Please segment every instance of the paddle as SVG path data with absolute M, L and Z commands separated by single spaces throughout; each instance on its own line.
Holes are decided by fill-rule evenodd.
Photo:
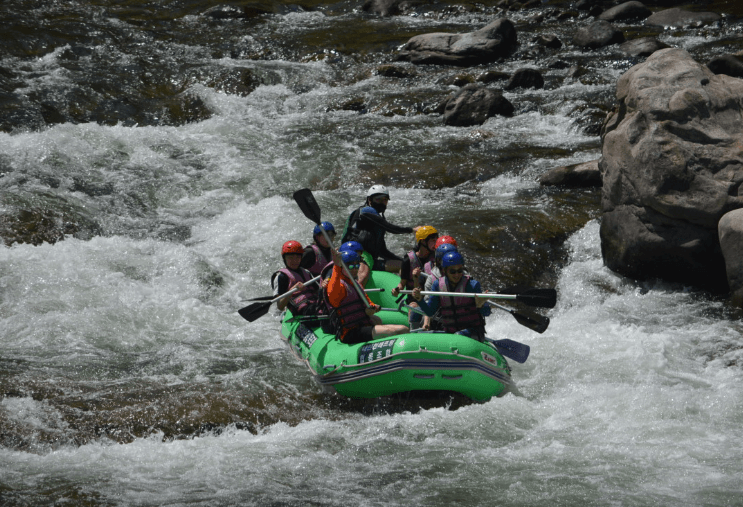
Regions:
M 519 363 L 524 363 L 528 358 L 530 351 L 530 346 L 508 339 L 494 340 L 486 338 L 487 341 L 494 345 L 500 354 L 506 357 L 510 358 Z
M 556 304 L 556 289 L 530 289 L 515 295 L 488 293 L 459 293 L 428 291 L 421 291 L 422 295 L 450 296 L 456 297 L 475 297 L 489 299 L 515 300 L 534 307 L 553 308 Z M 401 290 L 400 294 L 412 294 L 413 290 Z
M 546 330 L 550 322 L 550 318 L 535 314 L 528 315 L 510 308 L 491 302 L 487 303 L 491 305 L 508 312 L 522 325 L 540 334 Z
M 257 301 L 268 301 L 274 298 L 276 296 L 270 295 L 272 296 L 266 296 L 241 300 L 244 301 L 250 301 L 248 302 Z M 368 293 L 373 292 L 383 292 L 386 290 L 383 288 L 371 288 L 367 289 L 364 289 L 364 292 Z
M 263 302 L 256 302 L 237 311 L 242 317 L 250 322 L 252 322 L 266 314 L 267 314 L 271 304 L 290 295 L 300 289 L 296 287 L 277 297 L 269 296 L 273 299 Z M 318 281 L 322 276 L 318 276 L 304 283 L 305 286 Z
M 294 192 L 293 197 L 301 210 L 307 218 L 317 224 L 328 244 L 334 251 L 335 248 L 331 239 L 321 224 L 321 210 L 310 189 L 304 188 Z M 341 264 L 348 277 L 351 281 L 360 298 L 364 303 L 367 308 L 371 307 L 362 289 L 352 275 L 341 257 Z

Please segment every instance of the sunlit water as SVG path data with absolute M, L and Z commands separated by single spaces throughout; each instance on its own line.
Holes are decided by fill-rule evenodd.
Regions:
M 590 219 L 594 194 L 575 198 L 540 188 L 536 178 L 551 167 L 599 158 L 600 142 L 576 128 L 573 113 L 597 97 L 613 93 L 613 83 L 628 65 L 605 66 L 597 83 L 566 82 L 546 90 L 507 93 L 519 112 L 512 118 L 494 117 L 478 128 L 446 128 L 437 115 L 388 116 L 333 109 L 350 96 L 362 96 L 372 105 L 395 95 L 428 90 L 438 78 L 425 76 L 411 85 L 353 68 L 363 78 L 343 80 L 328 62 L 234 60 L 225 56 L 216 64 L 246 66 L 272 79 L 246 96 L 229 95 L 197 84 L 193 88 L 214 114 L 210 119 L 177 127 L 65 124 L 33 132 L 0 133 L 2 206 L 54 206 L 90 225 L 88 237 L 66 239 L 55 244 L 0 246 L 0 505 L 442 505 L 740 505 L 743 494 L 743 325 L 719 302 L 684 287 L 636 283 L 613 274 L 602 265 L 597 219 Z M 567 255 L 554 276 L 559 297 L 546 333 L 535 335 L 505 312 L 495 311 L 486 323 L 489 336 L 529 343 L 532 353 L 526 364 L 511 364 L 519 392 L 484 403 L 410 410 L 352 404 L 323 393 L 280 341 L 276 314 L 248 323 L 235 312 L 250 298 L 270 294 L 269 275 L 280 267 L 279 248 L 288 238 L 308 242 L 312 226 L 289 196 L 296 188 L 312 187 L 326 219 L 341 227 L 350 211 L 363 202 L 365 188 L 380 174 L 392 181 L 389 220 L 404 225 L 432 224 L 462 239 L 476 276 L 487 286 L 498 285 L 497 269 L 520 269 L 520 251 L 485 245 L 502 223 L 519 228 L 589 216 L 567 240 Z M 265 31 L 290 38 L 333 23 L 326 16 L 312 12 L 271 16 Z M 69 86 L 68 77 L 57 65 L 58 51 L 22 67 L 29 86 Z M 411 30 L 438 26 L 436 19 L 414 18 L 369 22 Z M 400 253 L 410 248 L 410 237 L 394 236 L 388 244 Z M 207 58 L 200 49 L 187 49 L 188 59 Z M 478 16 L 463 14 L 458 23 L 479 22 Z M 701 43 L 692 37 L 680 39 L 689 48 Z

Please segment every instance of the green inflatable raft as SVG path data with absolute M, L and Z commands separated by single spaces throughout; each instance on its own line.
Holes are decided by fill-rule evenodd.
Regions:
M 281 335 L 295 355 L 307 365 L 318 382 L 326 389 L 351 398 L 373 398 L 415 391 L 439 391 L 458 393 L 476 401 L 483 401 L 506 394 L 513 386 L 509 364 L 501 353 L 509 340 L 480 342 L 465 336 L 440 332 L 413 332 L 352 345 L 343 344 L 332 335 L 325 333 L 317 323 L 311 325 L 304 317 L 295 317 L 287 310 L 282 321 Z M 378 313 L 384 323 L 407 324 L 407 309 L 396 310 L 397 304 L 389 291 L 399 283 L 399 276 L 390 273 L 374 271 L 366 288 L 383 288 L 384 292 L 369 292 L 369 298 L 386 309 Z

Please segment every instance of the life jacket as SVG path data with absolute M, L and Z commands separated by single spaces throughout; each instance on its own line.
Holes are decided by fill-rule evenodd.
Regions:
M 318 305 L 318 292 L 316 287 L 307 287 L 304 289 L 291 294 L 288 306 L 294 315 L 303 315 L 315 313 Z M 305 283 L 314 277 L 308 270 L 301 268 L 297 272 L 286 268 L 282 268 L 273 274 L 271 280 L 272 288 L 274 285 L 274 280 L 278 273 L 284 273 L 289 279 L 289 288 L 299 282 Z
M 413 270 L 417 267 L 421 269 L 420 281 L 424 283 L 426 277 L 423 273 L 431 276 L 431 268 L 430 261 L 424 263 L 418 256 L 415 251 L 411 250 L 406 254 L 410 261 L 410 272 L 405 274 L 406 284 L 406 289 L 412 290 L 415 286 L 412 274 Z
M 340 280 L 346 291 L 346 296 L 339 307 L 332 307 L 327 300 L 325 301 L 330 310 L 330 316 L 331 326 L 335 331 L 337 337 L 342 341 L 348 332 L 354 328 L 373 325 L 372 321 L 366 313 L 366 305 L 360 297 L 352 285 L 345 280 Z M 324 296 L 327 291 L 323 291 Z
M 311 267 L 307 268 L 314 277 L 320 274 L 322 270 L 329 262 L 318 245 L 312 243 L 310 246 L 314 252 L 315 256 L 315 262 Z
M 440 302 L 442 323 L 445 331 L 451 333 L 466 329 L 475 329 L 484 328 L 485 322 L 473 297 L 439 296 Z M 458 284 L 453 289 L 449 288 L 449 282 L 447 277 L 442 277 L 439 281 L 439 291 L 444 292 L 457 292 L 464 293 L 466 287 L 471 279 L 470 275 L 464 275 Z M 441 286 L 443 281 L 443 289 Z

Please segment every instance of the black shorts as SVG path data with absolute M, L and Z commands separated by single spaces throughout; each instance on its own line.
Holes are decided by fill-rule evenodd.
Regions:
M 380 271 L 386 271 L 386 260 L 384 259 L 377 259 L 374 261 L 374 265 L 372 268 L 373 270 Z
M 372 331 L 373 333 L 374 326 L 361 326 L 353 329 L 348 332 L 345 336 L 342 342 L 346 344 L 354 344 L 366 342 L 373 339 Z

